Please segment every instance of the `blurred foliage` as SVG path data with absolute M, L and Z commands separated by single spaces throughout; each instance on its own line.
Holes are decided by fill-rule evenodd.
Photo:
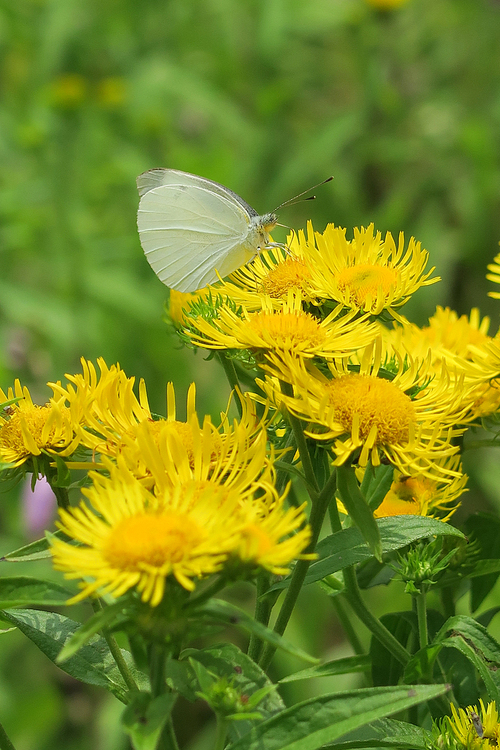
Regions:
M 103 356 L 109 364 L 118 361 L 128 374 L 146 378 L 153 411 L 164 411 L 165 381 L 172 379 L 184 388 L 195 378 L 201 392 L 200 412 L 222 409 L 228 394 L 216 365 L 181 349 L 160 318 L 167 293 L 143 257 L 135 226 L 135 175 L 154 166 L 168 166 L 210 177 L 232 188 L 262 213 L 333 173 L 334 181 L 318 191 L 318 201 L 283 210 L 280 220 L 298 229 L 311 217 L 319 231 L 330 221 L 349 228 L 374 221 L 377 229 L 416 236 L 428 250 L 444 282 L 426 290 L 410 303 L 415 321 L 422 324 L 438 302 L 466 314 L 474 304 L 493 314 L 493 333 L 497 327 L 497 305 L 486 299 L 485 268 L 496 253 L 500 232 L 500 55 L 500 3 L 495 0 L 413 0 L 385 10 L 360 0 L 107 0 L 2 0 L 0 7 L 0 65 L 3 96 L 0 104 L 0 375 L 3 388 L 19 376 L 42 400 L 49 395 L 41 384 L 79 369 L 78 358 Z M 78 694 L 80 709 L 62 708 L 57 688 L 43 688 L 23 719 L 12 709 L 12 686 L 0 683 L 0 713 L 11 717 L 18 750 L 123 748 L 105 720 L 90 733 L 75 729 L 95 695 Z M 6 671 L 16 662 L 21 640 L 9 633 L 0 639 L 0 661 Z M 17 523 L 4 511 L 5 535 L 18 535 Z M 488 465 L 490 483 L 498 487 L 497 468 Z M 332 642 L 332 636 L 319 635 L 318 650 Z M 21 667 L 18 680 L 30 680 Z

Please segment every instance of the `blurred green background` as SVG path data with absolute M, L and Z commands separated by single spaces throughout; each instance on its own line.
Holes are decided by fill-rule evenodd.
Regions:
M 319 231 L 330 221 L 351 229 L 373 221 L 379 230 L 416 236 L 428 250 L 443 282 L 418 293 L 405 312 L 421 325 L 439 303 L 467 314 L 473 305 L 492 315 L 492 332 L 497 331 L 499 303 L 486 298 L 485 268 L 497 252 L 500 235 L 500 2 L 493 0 L 410 0 L 385 11 L 361 0 L 5 0 L 0 5 L 1 82 L 0 121 L 0 385 L 5 388 L 18 376 L 42 403 L 48 395 L 45 382 L 79 370 L 79 358 L 103 356 L 109 364 L 118 361 L 129 375 L 146 378 L 152 409 L 163 413 L 166 381 L 174 379 L 181 409 L 190 380 L 198 382 L 200 412 L 218 413 L 229 394 L 216 364 L 181 348 L 161 318 L 166 292 L 143 257 L 136 230 L 136 175 L 150 167 L 167 166 L 207 176 L 232 188 L 262 213 L 333 173 L 335 180 L 317 191 L 317 201 L 284 209 L 280 221 L 299 229 L 310 217 Z M 15 632 L 1 638 L 0 716 L 20 750 L 120 750 L 128 746 L 113 729 L 121 706 L 72 683 Z M 485 454 L 473 479 L 471 496 L 484 506 L 498 504 L 496 456 Z M 316 641 L 304 645 L 331 658 L 346 648 L 328 610 Z M 17 509 L 8 503 L 12 493 L 2 502 L 2 549 L 22 544 L 24 531 Z M 298 618 L 290 635 L 303 638 L 308 626 Z

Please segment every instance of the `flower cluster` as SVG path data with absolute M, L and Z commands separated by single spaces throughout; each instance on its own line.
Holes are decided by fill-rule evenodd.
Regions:
M 191 592 L 196 582 L 216 573 L 229 579 L 255 576 L 259 568 L 285 575 L 294 559 L 303 557 L 310 538 L 303 507 L 285 507 L 286 491 L 280 494 L 275 487 L 274 450 L 269 449 L 263 417 L 258 417 L 254 402 L 241 394 L 242 418 L 230 420 L 228 407 L 217 427 L 207 415 L 201 425 L 196 412 L 194 383 L 188 391 L 186 421 L 177 420 L 173 384 L 167 387 L 167 417 L 154 419 L 149 407 L 144 382 L 139 383 L 139 396 L 134 395 L 134 378 L 128 378 L 118 365 L 109 367 L 99 359 L 99 373 L 91 362 L 82 360 L 82 373 L 67 376 L 67 384 L 50 383 L 55 395 L 45 407 L 34 406 L 27 390 L 16 383 L 14 391 L 2 396 L 9 405 L 0 432 L 3 459 L 14 467 L 43 451 L 69 457 L 68 469 L 87 469 L 92 485 L 82 490 L 87 499 L 74 508 L 61 508 L 58 526 L 70 541 L 54 538 L 52 545 L 54 565 L 69 578 L 81 580 L 82 590 L 72 601 L 94 594 L 118 597 L 133 589 L 152 606 L 159 605 L 170 580 Z M 81 458 L 86 451 L 86 461 L 72 461 L 77 445 Z
M 389 233 L 384 237 L 372 227 L 356 229 L 351 240 L 345 230 L 330 224 L 323 233 L 315 232 L 309 222 L 306 232 L 292 233 L 284 250 L 276 247 L 261 252 L 253 262 L 211 288 L 185 297 L 173 295 L 172 311 L 184 341 L 198 347 L 224 352 L 244 374 L 250 370 L 255 378 L 254 399 L 278 416 L 288 413 L 301 421 L 307 440 L 317 442 L 329 452 L 332 467 L 351 464 L 362 471 L 389 461 L 395 468 L 394 484 L 375 514 L 424 514 L 447 518 L 457 506 L 466 483 L 459 459 L 459 442 L 470 424 L 499 410 L 500 347 L 496 339 L 488 335 L 489 320 L 473 309 L 469 317 L 438 307 L 427 326 L 418 327 L 402 316 L 401 308 L 419 288 L 439 281 L 427 268 L 428 254 L 412 237 L 407 244 L 401 233 L 396 243 Z

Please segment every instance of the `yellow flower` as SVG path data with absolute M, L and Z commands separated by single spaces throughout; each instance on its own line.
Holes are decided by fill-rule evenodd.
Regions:
M 489 264 L 487 267 L 491 273 L 486 275 L 487 279 L 497 284 L 500 284 L 500 253 L 495 256 L 493 264 Z M 496 299 L 500 299 L 500 292 L 488 292 L 488 296 Z
M 389 491 L 374 513 L 376 518 L 400 515 L 415 515 L 437 517 L 444 521 L 449 519 L 459 505 L 458 497 L 466 491 L 467 475 L 460 473 L 453 477 L 451 481 L 441 482 L 422 475 L 410 475 L 395 471 L 395 478 Z M 453 456 L 445 462 L 446 468 L 456 472 L 461 472 L 460 460 L 459 456 Z
M 51 551 L 55 568 L 64 572 L 66 579 L 83 579 L 81 592 L 71 599 L 71 604 L 91 595 L 110 594 L 116 598 L 135 588 L 141 595 L 141 599 L 156 607 L 162 599 L 170 576 L 187 590 L 194 590 L 195 581 L 217 572 L 237 541 L 237 534 L 241 521 L 236 514 L 238 499 L 237 493 L 227 494 L 222 503 L 218 492 L 209 487 L 199 494 L 193 503 L 193 493 L 178 487 L 157 499 L 129 472 L 112 467 L 110 477 L 94 476 L 94 487 L 83 491 L 93 507 L 85 503 L 69 511 L 60 510 L 59 528 L 72 539 L 78 542 L 78 546 L 56 539 L 52 541 Z
M 400 318 L 395 309 L 405 304 L 412 294 L 420 288 L 439 281 L 438 277 L 430 278 L 433 268 L 425 272 L 429 254 L 412 237 L 405 251 L 404 236 L 400 233 L 397 247 L 389 232 L 383 240 L 380 232 L 374 233 L 373 223 L 365 229 L 354 229 L 354 238 L 350 241 L 346 239 L 346 230 L 329 224 L 323 233 L 316 232 L 312 243 L 312 227 L 308 227 L 308 238 L 299 250 L 310 271 L 309 287 L 311 296 L 321 299 L 333 299 L 354 310 L 368 312 L 378 315 L 387 309 L 396 320 Z M 299 240 L 305 236 L 298 234 Z
M 270 298 L 262 298 L 262 309 L 258 312 L 250 313 L 243 309 L 241 317 L 231 309 L 222 307 L 218 311 L 218 317 L 208 321 L 200 317 L 193 320 L 192 325 L 197 331 L 191 331 L 189 335 L 196 345 L 207 348 L 222 349 L 248 349 L 254 352 L 261 350 L 288 351 L 308 357 L 319 356 L 327 357 L 342 356 L 371 342 L 376 334 L 376 327 L 362 319 L 355 319 L 354 312 L 339 318 L 339 306 L 323 320 L 303 310 L 301 296 L 289 291 L 288 297 L 280 309 L 274 310 Z
M 274 453 L 267 448 L 267 436 L 264 421 L 257 418 L 253 403 L 247 395 L 242 399 L 243 413 L 241 418 L 231 421 L 224 414 L 220 427 L 216 428 L 207 415 L 201 427 L 195 414 L 191 414 L 189 423 L 170 422 L 166 420 L 154 422 L 146 421 L 139 424 L 125 436 L 120 450 L 119 459 L 148 487 L 152 488 L 156 494 L 178 485 L 200 488 L 207 484 L 220 485 L 238 491 L 241 501 L 263 490 L 273 503 L 276 494 L 275 490 Z M 189 429 L 189 433 L 178 428 L 182 425 Z
M 289 234 L 286 244 L 286 251 L 276 248 L 261 251 L 252 262 L 235 271 L 222 285 L 217 287 L 218 292 L 229 297 L 237 305 L 241 305 L 248 311 L 261 310 L 264 297 L 271 301 L 273 309 L 279 309 L 287 299 L 290 292 L 301 297 L 305 302 L 314 302 L 309 293 L 310 270 L 303 257 L 302 248 L 306 243 L 303 231 L 299 230 L 298 236 L 302 239 L 298 242 L 296 233 Z
M 496 411 L 500 406 L 500 390 L 498 382 L 494 379 L 500 372 L 500 358 L 494 352 L 498 349 L 497 340 L 488 336 L 489 318 L 485 317 L 481 320 L 478 308 L 472 308 L 469 318 L 465 315 L 461 316 L 449 308 L 442 308 L 438 306 L 435 313 L 429 320 L 429 325 L 421 328 L 413 324 L 395 325 L 392 330 L 382 329 L 382 334 L 386 355 L 391 356 L 404 351 L 411 353 L 414 358 L 424 358 L 429 356 L 432 367 L 438 373 L 444 361 L 448 366 L 452 378 L 454 371 L 465 378 L 465 382 L 475 386 L 471 393 L 471 411 L 475 418 L 483 417 Z
M 124 434 L 141 421 L 153 420 L 148 403 L 144 380 L 139 383 L 139 399 L 135 395 L 133 389 L 135 377 L 128 378 L 118 365 L 107 366 L 102 358 L 97 359 L 101 375 L 98 377 L 94 364 L 81 358 L 83 374 L 65 375 L 69 383 L 65 388 L 59 383 L 49 383 L 55 393 L 67 401 L 71 412 L 73 423 L 79 425 L 79 437 L 83 445 L 97 452 L 113 455 Z
M 227 564 L 234 577 L 235 561 L 244 569 L 262 567 L 274 572 L 284 573 L 293 559 L 300 557 L 310 538 L 310 529 L 304 525 L 305 517 L 303 507 L 283 510 L 283 497 L 269 503 L 266 497 L 242 499 L 238 488 L 210 483 L 178 485 L 154 496 L 121 462 L 115 467 L 108 460 L 109 477 L 92 472 L 93 486 L 83 491 L 90 502 L 68 511 L 61 510 L 59 528 L 78 545 L 57 539 L 51 541 L 51 551 L 55 568 L 64 572 L 66 579 L 82 579 L 82 591 L 69 601 L 76 602 L 88 596 L 110 594 L 117 599 L 133 588 L 152 606 L 157 606 L 163 598 L 169 581 L 174 579 L 188 591 L 193 591 L 196 581 L 218 572 Z
M 384 332 L 384 342 L 387 346 L 387 350 L 391 355 L 404 349 L 409 352 L 415 357 L 425 358 L 430 351 L 431 360 L 436 369 L 439 369 L 443 360 L 451 364 L 458 364 L 458 358 L 471 359 L 474 348 L 482 345 L 491 339 L 488 335 L 490 320 L 487 316 L 481 320 L 479 311 L 476 307 L 471 310 L 470 316 L 463 315 L 459 317 L 457 313 L 449 308 L 444 308 L 437 306 L 435 314 L 429 318 L 429 325 L 421 328 L 413 324 L 406 322 L 402 325 L 395 324 L 393 329 Z
M 244 564 L 253 567 L 261 567 L 277 575 L 286 575 L 289 571 L 289 563 L 296 558 L 305 559 L 316 559 L 316 554 L 302 554 L 309 543 L 311 535 L 310 527 L 305 525 L 304 505 L 300 507 L 283 508 L 283 497 L 279 502 L 270 509 L 261 502 L 248 503 L 242 510 L 245 520 L 239 534 L 238 543 L 234 553 Z
M 53 398 L 43 406 L 34 405 L 27 387 L 21 387 L 20 381 L 16 379 L 14 389 L 10 388 L 7 394 L 0 388 L 0 403 L 8 402 L 15 398 L 20 399 L 15 403 L 7 406 L 0 418 L 0 460 L 14 466 L 20 465 L 32 456 L 39 456 L 42 452 L 55 453 L 62 455 L 68 455 L 74 451 L 78 442 L 76 438 L 70 411 L 64 406 L 65 397 Z
M 398 369 L 392 380 L 382 375 L 381 346 L 379 341 L 372 347 L 367 347 L 357 372 L 352 372 L 341 361 L 328 365 L 329 377 L 308 363 L 290 356 L 276 357 L 269 356 L 271 373 L 293 387 L 293 395 L 282 393 L 278 380 L 268 377 L 265 382 L 257 381 L 268 397 L 278 408 L 282 403 L 299 418 L 311 423 L 306 433 L 316 440 L 333 440 L 334 463 L 339 466 L 354 456 L 360 466 L 379 465 L 383 456 L 404 473 L 419 473 L 432 479 L 456 474 L 441 462 L 458 450 L 449 441 L 464 432 L 463 423 L 472 418 L 468 413 L 470 397 L 460 378 L 451 380 L 444 364 L 439 377 L 432 372 L 428 364 L 410 359 L 392 363 Z
M 498 712 L 494 701 L 490 702 L 485 709 L 484 702 L 480 699 L 480 711 L 478 712 L 477 706 L 470 706 L 465 709 L 460 708 L 456 709 L 454 705 L 451 705 L 452 717 L 447 720 L 448 729 L 452 732 L 459 745 L 466 750 L 485 750 L 498 747 L 500 739 L 500 728 Z

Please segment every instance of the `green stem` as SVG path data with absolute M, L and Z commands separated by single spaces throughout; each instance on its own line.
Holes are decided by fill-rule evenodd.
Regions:
M 11 742 L 2 725 L 0 723 L 0 750 L 16 750 L 12 742 Z
M 282 636 L 287 626 L 306 576 L 311 560 L 302 559 L 297 561 L 280 611 L 273 630 Z M 335 492 L 336 482 L 336 474 L 333 472 L 321 492 L 313 501 L 309 522 L 311 529 L 311 540 L 306 551 L 307 553 L 314 552 L 328 506 Z M 277 648 L 267 642 L 264 648 L 259 663 L 263 670 L 267 669 Z
M 271 613 L 275 602 L 279 594 L 279 591 L 265 597 L 265 595 L 270 585 L 270 574 L 263 570 L 257 579 L 255 614 L 254 616 L 256 621 L 268 626 Z M 259 637 L 252 633 L 249 641 L 248 654 L 253 661 L 257 662 L 261 654 L 263 646 L 263 642 Z
M 235 399 L 240 419 L 241 419 L 243 414 L 241 401 L 238 395 L 241 389 L 238 377 L 234 363 L 231 358 L 228 357 L 225 352 L 221 350 L 217 354 L 222 365 L 231 388 L 235 393 Z
M 225 746 L 226 742 L 227 733 L 228 727 L 228 722 L 223 718 L 218 715 L 217 718 L 217 723 L 216 736 L 214 746 L 214 750 L 223 750 Z
M 416 603 L 418 624 L 419 642 L 420 649 L 425 648 L 428 644 L 427 610 L 426 607 L 426 592 L 423 584 L 420 593 L 416 597 Z
M 344 570 L 344 581 L 346 589 L 345 595 L 350 605 L 355 613 L 358 617 L 379 641 L 397 660 L 405 666 L 410 659 L 410 655 L 407 651 L 384 625 L 372 614 L 363 601 L 356 577 L 355 566 L 350 566 Z
M 346 611 L 340 596 L 331 596 L 331 601 L 339 619 L 344 632 L 356 655 L 362 655 L 366 653 L 353 626 L 350 617 Z
M 155 697 L 162 695 L 166 692 L 166 655 L 164 646 L 158 644 L 152 643 L 149 648 L 150 679 L 152 696 Z
M 332 533 L 336 533 L 342 530 L 342 525 L 338 509 L 336 496 L 334 494 L 330 502 L 329 507 L 329 512 L 330 524 Z
M 106 641 L 111 654 L 122 676 L 127 687 L 131 691 L 136 691 L 139 689 L 132 675 L 114 636 L 105 629 L 104 628 L 101 632 Z M 95 613 L 103 608 L 99 600 L 92 600 L 92 607 Z
M 313 501 L 319 493 L 319 489 L 303 429 L 302 421 L 296 417 L 286 408 L 286 415 L 289 421 L 293 431 L 297 447 L 299 452 L 303 470 L 306 480 L 308 493 Z M 293 396 L 293 386 L 280 380 L 283 393 L 288 396 Z

